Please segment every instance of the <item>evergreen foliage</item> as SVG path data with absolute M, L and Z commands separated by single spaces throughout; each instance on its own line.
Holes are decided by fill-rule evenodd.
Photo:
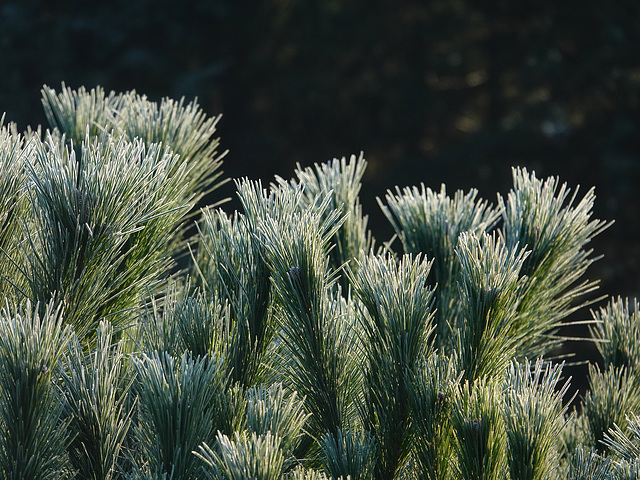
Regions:
M 234 380 L 250 387 L 260 374 L 260 364 L 275 332 L 272 319 L 267 315 L 270 296 L 270 273 L 264 258 L 262 245 L 254 235 L 246 217 L 236 213 L 232 219 L 221 210 L 204 210 L 198 227 L 199 237 L 197 256 L 194 261 L 195 279 L 204 292 L 205 298 L 215 299 L 219 302 L 227 302 L 232 329 L 230 345 L 226 355 L 229 370 Z M 211 327 L 210 315 L 202 318 L 204 328 Z M 193 340 L 197 339 L 198 335 L 194 335 Z
M 420 190 L 416 187 L 401 189 L 397 188 L 395 196 L 390 190 L 386 196 L 388 206 L 379 201 L 381 208 L 393 226 L 402 243 L 405 252 L 415 254 L 422 253 L 434 261 L 434 273 L 429 282 L 433 285 L 438 285 L 441 294 L 437 296 L 437 336 L 439 344 L 446 346 L 451 337 L 459 307 L 456 282 L 459 270 L 458 259 L 454 252 L 460 233 L 469 232 L 477 234 L 491 230 L 498 220 L 499 212 L 490 206 L 488 202 L 477 198 L 477 190 L 472 190 L 466 194 L 460 191 L 456 192 L 453 198 L 447 196 L 445 186 L 437 193 L 421 184 Z
M 461 379 L 461 375 L 457 373 L 457 363 L 455 355 L 449 358 L 433 352 L 426 358 L 419 362 L 413 370 L 408 370 L 407 374 L 411 380 L 410 396 L 412 415 L 412 443 L 418 477 L 432 480 L 450 478 L 452 465 L 451 459 L 453 454 L 453 433 L 451 420 L 452 402 Z
M 494 235 L 483 234 L 481 239 L 472 234 L 462 233 L 459 237 L 456 251 L 460 267 L 459 297 L 462 304 L 460 310 L 461 314 L 456 325 L 457 345 L 461 363 L 460 369 L 468 380 L 501 376 L 511 358 L 521 351 L 523 332 L 518 331 L 518 308 L 523 290 L 524 279 L 518 275 L 527 254 L 509 249 Z
M 68 420 L 70 430 L 75 433 L 69 448 L 69 457 L 78 479 L 101 479 L 110 480 L 118 477 L 118 468 L 123 460 L 125 443 L 132 422 L 135 406 L 135 400 L 131 400 L 134 404 L 128 404 L 132 376 L 125 361 L 123 341 L 114 341 L 113 326 L 103 320 L 98 327 L 96 346 L 89 355 L 85 354 L 78 338 L 74 336 L 71 341 L 67 352 L 63 356 L 60 385 L 65 402 L 65 416 Z
M 555 478 L 559 460 L 559 439 L 558 432 L 564 428 L 566 407 L 563 403 L 563 399 L 568 389 L 568 381 L 561 386 L 562 365 L 545 365 L 539 360 L 533 365 L 526 361 L 522 364 L 512 363 L 507 371 L 503 408 L 502 412 L 507 438 L 507 458 L 511 479 L 521 479 L 538 480 Z M 524 423 L 523 418 L 529 420 Z
M 134 91 L 118 94 L 111 92 L 108 96 L 100 86 L 87 92 L 84 86 L 74 91 L 63 84 L 59 95 L 50 87 L 44 86 L 42 90 L 42 101 L 46 115 L 52 127 L 65 134 L 78 151 L 87 134 L 91 137 L 98 137 L 107 134 L 133 142 L 137 138 L 148 147 L 153 144 L 161 144 L 168 147 L 186 163 L 188 172 L 184 184 L 185 188 L 181 201 L 196 201 L 213 188 L 219 186 L 221 160 L 225 153 L 218 155 L 219 139 L 213 138 L 220 116 L 208 119 L 195 101 L 185 105 L 183 99 L 177 102 L 169 98 L 163 99 L 159 105 Z
M 25 161 L 31 154 L 32 143 L 26 142 L 23 136 L 15 131 L 15 126 L 4 126 L 0 120 L 0 272 L 0 284 L 7 297 L 17 298 L 9 290 L 9 284 L 17 290 L 14 294 L 25 288 L 24 279 L 20 274 L 19 265 L 22 261 L 20 245 L 23 239 L 22 235 L 23 229 L 21 224 L 24 220 L 27 207 L 27 197 L 25 188 L 26 180 L 26 172 L 23 167 Z
M 436 193 L 424 186 L 389 192 L 381 206 L 402 242 L 396 253 L 388 241 L 377 251 L 357 196 L 366 164 L 363 155 L 295 171 L 296 179 L 277 178 L 268 188 L 247 179 L 235 182 L 244 211 L 231 215 L 214 205 L 201 210 L 194 239 L 184 236 L 195 202 L 219 183 L 218 142 L 212 136 L 217 119 L 206 119 L 196 105 L 164 99 L 159 106 L 132 92 L 120 94 L 62 88 L 60 95 L 45 86 L 43 100 L 53 131 L 18 133 L 12 124 L 0 128 L 0 286 L 5 306 L 0 315 L 0 479 L 289 479 L 293 480 L 484 479 L 631 479 L 640 473 L 640 318 L 637 301 L 616 299 L 592 313 L 591 333 L 604 362 L 589 367 L 590 389 L 581 393 L 579 408 L 569 412 L 569 381 L 551 355 L 565 340 L 557 332 L 571 313 L 593 301 L 595 283 L 584 278 L 594 259 L 586 245 L 609 224 L 592 218 L 593 190 L 580 199 L 554 178 L 539 180 L 532 171 L 513 169 L 514 190 L 491 206 L 474 192 Z M 176 254 L 191 251 L 185 268 L 177 268 Z
M 608 227 L 611 223 L 591 218 L 595 194 L 593 189 L 589 190 L 582 199 L 577 202 L 577 189 L 572 195 L 566 184 L 560 185 L 558 179 L 553 177 L 543 180 L 523 169 L 514 169 L 513 174 L 514 187 L 505 200 L 498 198 L 503 220 L 502 232 L 505 242 L 510 249 L 526 250 L 530 252 L 526 258 L 519 274 L 528 280 L 526 290 L 523 294 L 519 309 L 523 332 L 527 332 L 520 355 L 532 358 L 544 355 L 561 342 L 560 338 L 549 338 L 568 315 L 585 305 L 585 301 L 575 301 L 596 289 L 596 283 L 582 278 L 595 259 L 585 248 L 592 238 Z
M 613 299 L 604 307 L 594 314 L 595 324 L 591 329 L 592 336 L 597 340 L 596 345 L 604 361 L 605 367 L 625 367 L 635 374 L 639 373 L 640 359 L 640 344 L 634 340 L 640 337 L 640 307 L 637 300 L 630 304 L 629 300 L 624 301 L 620 298 Z
M 140 467 L 154 475 L 165 473 L 171 478 L 182 479 L 196 478 L 200 465 L 193 453 L 203 442 L 213 444 L 217 432 L 229 432 L 233 430 L 233 399 L 227 390 L 221 361 L 207 357 L 192 358 L 187 352 L 177 359 L 164 352 L 142 356 L 134 362 L 137 374 L 136 388 L 140 404 L 139 419 L 134 428 L 135 436 L 141 455 L 136 460 L 145 462 Z
M 39 309 L 28 302 L 24 305 L 13 307 L 7 304 L 0 314 L 0 433 L 0 470 L 3 478 L 14 480 L 27 480 L 69 478 L 72 471 L 69 464 L 67 450 L 73 435 L 69 428 L 69 422 L 63 415 L 64 403 L 53 384 L 57 376 L 58 363 L 70 339 L 72 331 L 70 326 L 65 326 L 59 309 L 50 304 L 45 307 L 43 316 L 36 313 Z
M 364 427 L 375 436 L 377 449 L 376 460 L 376 478 L 390 478 L 400 469 L 409 456 L 410 430 L 411 420 L 409 399 L 411 386 L 405 373 L 415 369 L 418 361 L 431 352 L 432 315 L 433 293 L 426 280 L 431 268 L 431 263 L 419 255 L 415 258 L 408 253 L 398 263 L 391 255 L 365 257 L 352 281 L 356 295 L 362 304 L 360 315 L 362 324 L 365 360 Z
M 177 199 L 186 169 L 168 148 L 157 145 L 146 147 L 138 139 L 132 143 L 107 136 L 93 139 L 87 136 L 79 153 L 49 134 L 45 143 L 37 143 L 34 154 L 25 164 L 30 188 L 27 193 L 33 223 L 25 232 L 23 270 L 29 287 L 25 294 L 45 305 L 54 297 L 65 309 L 65 321 L 73 326 L 77 335 L 83 339 L 96 330 L 98 319 L 108 317 L 115 325 L 124 326 L 131 322 L 130 310 L 137 306 L 144 289 L 154 288 L 171 265 L 171 258 L 166 250 L 167 240 L 186 206 Z M 177 172 L 170 176 L 170 171 L 177 168 Z
M 616 425 L 614 428 L 609 430 L 609 434 L 605 434 L 604 443 L 608 445 L 613 454 L 624 460 L 632 461 L 640 459 L 640 417 L 632 414 L 631 418 L 627 418 L 627 425 L 628 433 L 623 432 L 621 428 Z
M 299 185 L 302 192 L 300 204 L 301 209 L 309 208 L 316 200 L 319 195 L 328 195 L 330 199 L 326 215 L 330 215 L 333 211 L 338 210 L 345 216 L 340 227 L 331 241 L 332 247 L 329 253 L 331 266 L 335 269 L 340 268 L 358 258 L 364 252 L 368 252 L 374 247 L 374 241 L 367 227 L 368 217 L 363 215 L 358 195 L 360 191 L 362 178 L 365 172 L 367 164 L 362 154 L 356 158 L 353 154 L 347 164 L 346 157 L 339 160 L 335 159 L 329 162 L 310 168 L 302 169 L 299 165 L 295 172 L 297 179 L 291 180 L 289 184 L 294 191 Z M 277 185 L 286 186 L 288 182 L 280 177 L 276 177 Z

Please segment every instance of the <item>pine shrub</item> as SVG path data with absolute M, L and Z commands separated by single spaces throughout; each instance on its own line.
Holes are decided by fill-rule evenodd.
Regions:
M 595 259 L 587 244 L 610 225 L 593 217 L 594 190 L 579 196 L 556 178 L 541 179 L 524 168 L 513 168 L 513 190 L 492 204 L 474 190 L 448 195 L 444 185 L 437 191 L 423 185 L 390 191 L 378 203 L 395 230 L 397 241 L 375 242 L 358 197 L 367 163 L 362 154 L 295 171 L 292 180 L 276 177 L 268 187 L 247 179 L 235 180 L 242 211 L 228 213 L 218 204 L 193 208 L 222 183 L 220 143 L 214 136 L 219 117 L 208 119 L 197 104 L 165 99 L 158 104 L 134 92 L 106 94 L 101 88 L 73 90 L 64 86 L 59 93 L 45 85 L 41 94 L 50 128 L 17 132 L 15 125 L 0 123 L 0 472 L 1 479 L 202 479 L 381 480 L 400 479 L 459 480 L 640 479 L 640 314 L 637 300 L 615 298 L 591 313 L 591 333 L 602 359 L 589 367 L 589 386 L 574 407 L 560 352 L 566 339 L 559 333 L 574 313 L 594 302 L 597 283 L 585 277 Z

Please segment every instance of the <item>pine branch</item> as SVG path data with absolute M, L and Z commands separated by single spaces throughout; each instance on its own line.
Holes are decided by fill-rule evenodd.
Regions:
M 280 177 L 276 177 L 277 185 L 281 187 L 289 186 L 294 190 L 300 188 L 302 192 L 300 206 L 303 210 L 312 206 L 318 197 L 327 196 L 331 198 L 327 214 L 338 209 L 345 217 L 343 222 L 331 240 L 330 261 L 331 267 L 336 271 L 348 264 L 353 267 L 353 260 L 358 258 L 363 254 L 373 249 L 374 241 L 367 227 L 368 218 L 362 214 L 362 209 L 358 197 L 361 187 L 361 181 L 367 165 L 361 152 L 359 157 L 351 156 L 348 163 L 345 157 L 304 169 L 298 166 L 295 172 L 297 178 L 288 182 Z M 346 290 L 347 284 L 343 281 L 342 285 Z
M 114 334 L 112 326 L 106 322 L 101 322 L 98 328 L 96 344 L 95 348 L 90 356 L 86 356 L 77 337 L 71 342 L 68 354 L 64 354 L 60 388 L 65 399 L 65 416 L 68 420 L 70 429 L 76 434 L 69 448 L 71 462 L 76 472 L 76 479 L 99 480 L 119 479 L 118 464 L 123 458 L 123 449 L 133 417 L 135 401 L 129 406 L 128 396 L 132 380 L 124 361 L 123 342 L 114 343 Z
M 640 414 L 640 383 L 636 373 L 624 367 L 615 368 L 611 366 L 602 371 L 597 366 L 589 365 L 589 389 L 583 399 L 582 404 L 582 413 L 586 418 L 589 434 L 590 448 L 606 451 L 608 445 L 603 443 L 604 435 L 616 425 L 626 429 L 626 415 Z
M 324 214 L 329 205 L 329 198 L 319 198 L 311 208 L 301 212 L 300 205 L 302 192 L 287 188 L 275 189 L 268 193 L 258 184 L 245 181 L 238 184 L 239 195 L 251 226 L 262 246 L 266 262 L 271 272 L 273 297 L 282 314 L 275 317 L 281 332 L 279 338 L 286 349 L 288 360 L 284 373 L 294 389 L 306 397 L 307 407 L 312 414 L 313 432 L 328 431 L 334 433 L 349 421 L 353 400 L 349 398 L 352 385 L 347 379 L 354 374 L 354 364 L 347 352 L 352 338 L 348 322 L 342 321 L 339 302 L 334 301 L 333 289 L 335 278 L 329 269 L 327 254 L 329 242 L 341 224 L 340 213 L 336 210 Z
M 206 478 L 213 480 L 244 480 L 248 479 L 263 480 L 279 480 L 283 472 L 284 459 L 280 446 L 280 438 L 268 432 L 263 435 L 259 435 L 254 432 L 250 435 L 235 434 L 232 439 L 219 432 L 215 450 L 204 443 L 195 454 L 204 461 L 208 468 L 204 470 Z
M 66 449 L 75 433 L 69 430 L 69 422 L 63 419 L 64 402 L 51 382 L 57 377 L 58 362 L 71 336 L 71 328 L 64 326 L 60 308 L 54 308 L 53 301 L 42 310 L 28 302 L 22 306 L 6 305 L 0 313 L 0 477 L 7 480 L 58 480 L 62 478 L 71 478 L 72 471 L 69 464 Z M 45 312 L 41 315 L 37 314 L 38 309 Z
M 63 83 L 61 92 L 57 94 L 55 90 L 45 85 L 42 90 L 42 102 L 46 116 L 51 127 L 58 130 L 62 134 L 66 135 L 76 150 L 80 150 L 81 145 L 88 133 L 91 138 L 100 137 L 106 133 L 112 133 L 116 112 L 120 110 L 124 95 L 110 92 L 108 97 L 100 86 L 88 91 L 82 86 L 76 92 Z
M 7 126 L 3 125 L 4 117 L 0 121 L 0 285 L 6 297 L 16 300 L 26 288 L 20 265 L 25 263 L 22 257 L 23 252 L 20 247 L 23 241 L 21 221 L 28 224 L 32 222 L 27 216 L 27 198 L 25 193 L 26 177 L 24 166 L 26 159 L 32 155 L 33 141 L 26 142 L 23 136 L 17 133 L 15 125 L 11 124 Z
M 568 480 L 613 480 L 619 478 L 614 475 L 614 466 L 612 460 L 607 457 L 602 457 L 593 451 L 588 451 L 583 446 L 579 446 L 571 457 L 570 468 L 564 477 Z
M 500 212 L 481 199 L 477 198 L 478 191 L 472 189 L 466 194 L 458 190 L 452 198 L 447 196 L 444 184 L 438 194 L 422 184 L 420 190 L 416 187 L 402 189 L 396 188 L 396 193 L 387 192 L 385 205 L 378 199 L 381 208 L 401 240 L 405 252 L 414 254 L 422 253 L 434 261 L 433 273 L 429 283 L 433 286 L 438 285 L 438 291 L 436 297 L 436 330 L 438 346 L 450 348 L 453 339 L 451 335 L 459 307 L 456 280 L 459 268 L 458 260 L 454 251 L 461 233 L 467 232 L 479 235 L 490 230 L 496 225 Z
M 632 461 L 640 459 L 640 416 L 632 414 L 626 417 L 626 432 L 617 425 L 614 425 L 608 432 L 603 435 L 603 442 L 612 454 L 618 458 L 623 460 Z
M 193 359 L 186 353 L 178 360 L 165 353 L 148 355 L 133 359 L 137 374 L 136 390 L 139 396 L 140 420 L 133 430 L 139 446 L 134 461 L 141 468 L 141 462 L 148 463 L 143 471 L 155 475 L 166 473 L 172 478 L 185 479 L 196 479 L 202 463 L 191 453 L 203 442 L 214 444 L 217 431 L 230 432 L 233 428 L 234 407 L 227 389 L 227 379 L 223 376 L 222 361 L 207 357 Z
M 245 426 L 248 433 L 255 433 L 259 435 L 265 435 L 269 432 L 280 439 L 280 447 L 284 456 L 284 468 L 290 466 L 294 461 L 294 452 L 298 447 L 304 434 L 304 428 L 310 415 L 304 409 L 304 399 L 299 399 L 295 393 L 287 396 L 281 383 L 277 383 L 267 388 L 261 386 L 252 388 L 247 391 L 247 404 L 245 412 Z
M 458 259 L 459 269 L 458 280 L 460 304 L 460 312 L 456 326 L 457 351 L 460 362 L 460 371 L 464 371 L 464 378 L 472 381 L 477 378 L 502 375 L 509 361 L 520 351 L 530 332 L 523 329 L 519 322 L 518 306 L 524 289 L 524 279 L 517 277 L 522 265 L 526 258 L 526 253 L 508 249 L 496 235 L 482 234 L 481 238 L 473 234 L 463 233 L 459 236 L 458 245 L 455 250 Z
M 576 300 L 596 290 L 597 283 L 581 279 L 588 268 L 596 259 L 590 257 L 592 251 L 584 249 L 591 239 L 609 227 L 611 223 L 591 219 L 595 195 L 593 189 L 589 190 L 581 200 L 576 203 L 577 191 L 570 197 L 570 191 L 565 184 L 559 187 L 557 178 L 548 178 L 544 182 L 526 170 L 513 168 L 514 187 L 505 200 L 498 197 L 504 223 L 501 232 L 508 249 L 531 251 L 521 267 L 520 276 L 528 278 L 526 290 L 523 294 L 519 309 L 523 331 L 529 332 L 519 353 L 522 357 L 535 358 L 542 356 L 561 343 L 562 339 L 555 335 L 564 318 L 588 303 L 583 300 L 578 304 Z
M 228 302 L 234 334 L 231 347 L 226 351 L 233 379 L 247 387 L 256 383 L 266 350 L 275 333 L 273 319 L 267 314 L 270 300 L 270 273 L 263 257 L 263 247 L 252 231 L 246 218 L 237 214 L 231 220 L 224 212 L 217 210 L 205 210 L 201 221 L 198 227 L 199 239 L 197 254 L 194 258 L 194 278 L 208 296 Z
M 569 382 L 559 385 L 562 373 L 562 365 L 545 365 L 541 359 L 532 364 L 527 361 L 521 364 L 513 361 L 507 371 L 502 414 L 507 436 L 507 458 L 511 480 L 545 480 L 555 478 L 557 471 L 560 451 L 559 434 L 562 430 L 565 422 L 564 418 L 567 407 L 562 403 L 569 386 Z
M 625 367 L 635 374 L 640 375 L 640 307 L 637 300 L 630 302 L 627 298 L 625 302 L 621 298 L 611 299 L 609 303 L 593 314 L 596 324 L 590 330 L 592 337 L 596 340 L 595 344 L 604 360 L 605 367 Z
M 180 186 L 173 196 L 176 203 L 188 207 L 173 225 L 175 231 L 165 248 L 175 260 L 187 254 L 187 247 L 185 239 L 188 232 L 182 221 L 197 215 L 197 211 L 190 212 L 191 208 L 205 196 L 226 182 L 222 177 L 222 160 L 226 153 L 218 154 L 219 138 L 213 138 L 220 116 L 208 119 L 196 101 L 185 104 L 184 98 L 179 101 L 165 98 L 158 104 L 133 91 L 116 95 L 113 91 L 108 95 L 99 87 L 88 92 L 83 88 L 72 90 L 63 84 L 61 94 L 46 86 L 42 89 L 44 107 L 51 126 L 62 134 L 62 142 L 66 143 L 65 136 L 78 153 L 86 139 L 101 141 L 108 137 L 133 143 L 139 142 L 149 149 L 158 145 L 180 158 L 180 162 L 170 167 L 165 174 Z
M 415 259 L 410 255 L 405 255 L 398 264 L 392 256 L 377 256 L 369 255 L 358 262 L 357 273 L 350 272 L 350 283 L 354 286 L 355 294 L 362 303 L 361 319 L 366 360 L 365 389 L 365 429 L 371 432 L 377 441 L 378 451 L 376 469 L 376 478 L 391 478 L 408 457 L 410 448 L 410 397 L 411 386 L 406 377 L 406 373 L 416 368 L 420 361 L 431 351 L 432 343 L 429 338 L 433 330 L 433 291 L 426 282 L 433 263 L 418 255 Z
M 412 417 L 412 441 L 416 465 L 415 469 L 418 476 L 428 480 L 446 480 L 451 478 L 451 470 L 453 454 L 454 440 L 451 422 L 451 412 L 453 396 L 457 394 L 457 389 L 462 377 L 456 370 L 457 364 L 456 357 L 448 358 L 436 353 L 432 353 L 412 370 L 407 372 L 411 385 L 410 394 Z
M 335 435 L 328 433 L 324 435 L 320 442 L 323 454 L 322 460 L 325 469 L 332 478 L 359 480 L 366 480 L 374 478 L 375 472 L 377 447 L 375 438 L 365 432 L 355 433 L 351 431 L 342 432 L 340 429 Z
M 166 176 L 178 162 L 178 157 L 154 145 L 147 150 L 140 142 L 130 143 L 108 137 L 99 142 L 86 139 L 81 152 L 61 146 L 50 136 L 45 144 L 40 144 L 27 165 L 30 183 L 29 198 L 35 217 L 34 228 L 24 232 L 29 241 L 24 248 L 29 261 L 23 268 L 26 273 L 31 297 L 47 303 L 56 291 L 57 300 L 66 306 L 65 320 L 74 326 L 77 335 L 84 341 L 94 331 L 100 319 L 108 316 L 113 323 L 124 326 L 130 322 L 130 310 L 136 307 L 144 293 L 159 282 L 171 266 L 171 260 L 164 248 L 176 222 L 184 214 L 184 206 L 176 201 L 181 188 L 179 179 L 184 173 L 183 169 L 171 177 Z
M 505 449 L 505 434 L 500 409 L 500 390 L 494 381 L 487 381 L 480 379 L 471 384 L 468 380 L 458 388 L 457 394 L 453 396 L 452 414 L 451 419 L 456 438 L 455 449 L 457 459 L 456 470 L 456 478 L 467 480 L 496 480 L 504 478 L 507 473 Z

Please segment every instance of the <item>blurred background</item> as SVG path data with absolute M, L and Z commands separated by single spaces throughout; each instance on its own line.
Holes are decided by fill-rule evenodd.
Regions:
M 590 271 L 591 278 L 601 278 L 601 294 L 640 297 L 640 2 L 636 0 L 550 0 L 474 2 L 470 0 L 396 1 L 354 0 L 270 0 L 258 2 L 231 0 L 113 0 L 104 2 L 33 0 L 0 0 L 0 110 L 21 129 L 46 123 L 39 99 L 43 83 L 59 90 L 62 82 L 73 88 L 101 86 L 108 91 L 134 90 L 156 101 L 165 96 L 198 100 L 207 115 L 224 114 L 219 129 L 223 148 L 231 150 L 223 165 L 226 175 L 271 181 L 275 174 L 290 178 L 297 162 L 304 166 L 364 151 L 369 164 L 361 198 L 378 244 L 393 235 L 375 200 L 390 188 L 424 184 L 436 190 L 444 182 L 449 192 L 477 187 L 483 197 L 495 201 L 496 193 L 506 194 L 511 187 L 511 165 L 533 168 L 539 177 L 558 176 L 571 187 L 596 188 L 595 217 L 617 222 L 593 242 L 594 254 L 605 256 Z M 234 195 L 231 182 L 211 200 Z M 590 317 L 586 309 L 578 319 Z

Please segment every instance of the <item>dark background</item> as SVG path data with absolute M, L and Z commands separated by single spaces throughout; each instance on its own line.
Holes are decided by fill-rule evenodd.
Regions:
M 617 222 L 593 242 L 594 253 L 606 256 L 590 269 L 590 277 L 602 279 L 600 293 L 640 297 L 640 3 L 636 0 L 548 0 L 475 2 L 470 0 L 398 1 L 298 1 L 112 0 L 89 8 L 86 1 L 0 0 L 0 110 L 21 129 L 45 123 L 38 92 L 44 83 L 59 90 L 62 81 L 72 88 L 100 85 L 108 91 L 135 90 L 159 101 L 163 96 L 197 98 L 207 115 L 224 114 L 219 128 L 223 147 L 230 149 L 224 168 L 227 176 L 271 180 L 275 174 L 290 178 L 297 161 L 304 166 L 363 151 L 369 163 L 361 196 L 379 244 L 393 234 L 374 200 L 389 188 L 423 183 L 436 189 L 444 182 L 450 192 L 477 187 L 483 197 L 495 201 L 496 191 L 506 195 L 510 187 L 512 164 L 534 169 L 539 177 L 558 176 L 570 186 L 597 187 L 596 217 Z M 215 195 L 233 195 L 232 183 Z M 585 309 L 578 319 L 590 317 Z

